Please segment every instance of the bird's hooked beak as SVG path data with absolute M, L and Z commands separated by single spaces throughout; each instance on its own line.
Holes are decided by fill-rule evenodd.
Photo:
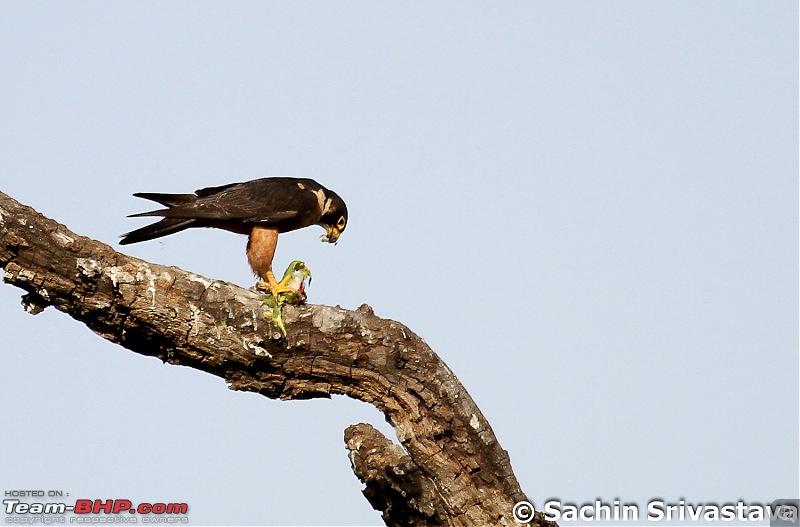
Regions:
M 337 241 L 341 233 L 342 232 L 333 225 L 325 226 L 326 230 L 326 234 L 321 237 L 322 242 L 332 243 L 336 244 Z

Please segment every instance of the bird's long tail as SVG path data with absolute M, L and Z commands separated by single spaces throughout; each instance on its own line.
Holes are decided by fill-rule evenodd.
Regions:
M 186 229 L 192 226 L 195 221 L 194 219 L 174 218 L 165 218 L 157 222 L 124 234 L 119 243 L 125 245 L 146 241 L 172 234 Z M 176 194 L 154 193 L 135 193 L 134 196 L 154 201 L 170 208 L 176 206 L 193 202 L 198 198 L 195 194 Z M 129 217 L 150 216 L 158 216 L 160 211 L 153 211 L 129 216 Z
M 193 219 L 165 218 L 157 222 L 124 234 L 119 243 L 122 245 L 126 245 L 150 240 L 161 237 L 181 231 L 191 227 L 195 220 Z

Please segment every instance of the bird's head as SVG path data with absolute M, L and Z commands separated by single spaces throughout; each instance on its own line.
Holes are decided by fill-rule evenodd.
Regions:
M 328 197 L 329 201 L 326 205 L 325 212 L 322 216 L 318 224 L 326 229 L 326 234 L 322 236 L 322 241 L 330 243 L 336 243 L 339 237 L 346 227 L 348 219 L 348 214 L 346 205 L 342 199 L 334 193 L 329 191 Z

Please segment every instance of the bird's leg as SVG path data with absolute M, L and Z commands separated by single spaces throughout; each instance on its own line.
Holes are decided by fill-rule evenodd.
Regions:
M 272 264 L 279 233 L 277 229 L 259 226 L 254 226 L 249 235 L 247 247 L 247 257 L 253 272 L 262 279 L 256 285 L 256 290 L 267 291 L 277 298 L 278 294 L 296 291 L 287 286 L 283 280 L 279 284 L 272 271 Z
M 276 279 L 272 270 L 272 263 L 278 236 L 278 230 L 259 226 L 255 226 L 251 230 L 247 246 L 247 252 L 248 260 L 254 272 L 260 279 L 255 286 L 257 290 L 268 292 L 279 303 L 290 303 L 294 304 L 303 303 L 306 299 L 304 284 L 307 277 L 310 281 L 311 273 L 301 261 L 294 261 L 289 265 L 280 282 Z

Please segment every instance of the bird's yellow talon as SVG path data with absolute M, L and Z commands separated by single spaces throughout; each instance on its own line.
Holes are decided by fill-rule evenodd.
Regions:
M 269 294 L 277 300 L 279 304 L 287 303 L 294 304 L 301 304 L 306 300 L 305 285 L 306 278 L 310 281 L 311 277 L 311 273 L 303 262 L 294 260 L 287 268 L 280 282 L 276 280 L 272 272 L 268 271 L 265 276 L 266 280 L 261 280 L 257 282 L 255 289 Z
M 261 280 L 257 282 L 255 288 L 260 291 L 267 292 L 276 298 L 283 294 L 288 294 L 292 295 L 298 293 L 298 289 L 289 285 L 293 277 L 288 272 L 279 283 L 270 270 L 267 274 L 266 280 Z

